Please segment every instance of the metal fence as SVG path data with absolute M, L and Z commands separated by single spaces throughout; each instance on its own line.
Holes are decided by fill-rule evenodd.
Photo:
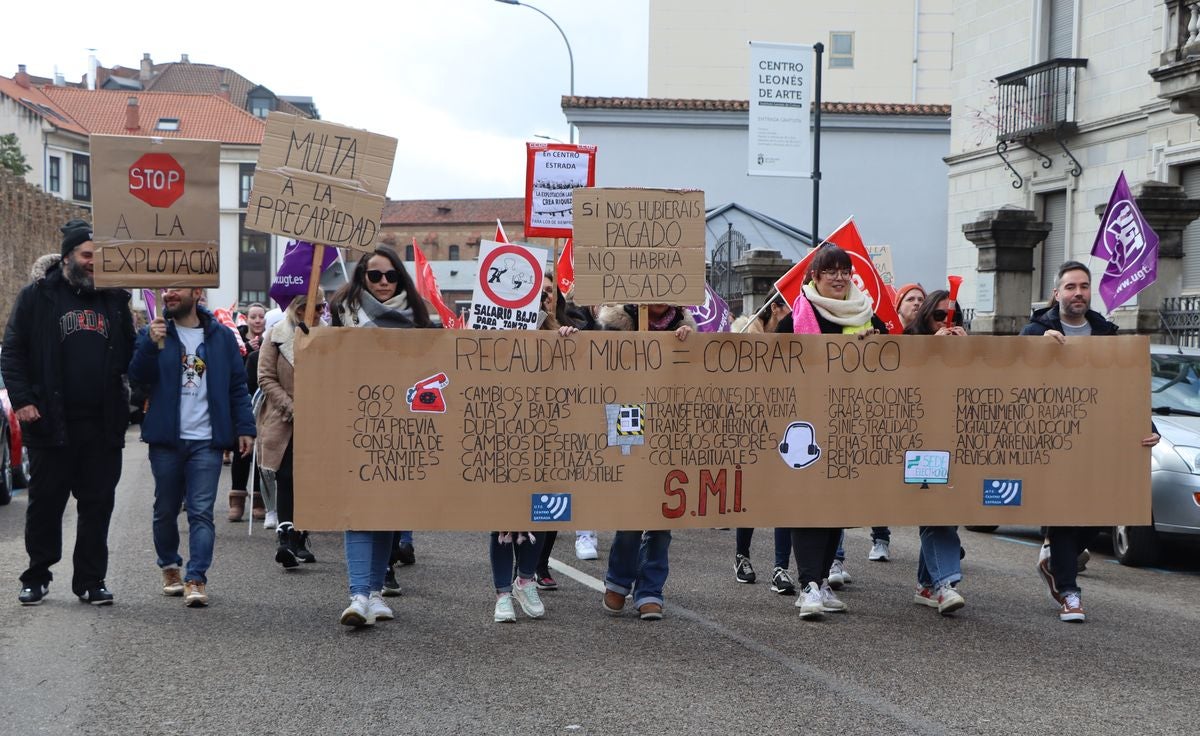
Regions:
M 1200 296 L 1165 297 L 1159 311 L 1161 327 L 1170 343 L 1188 347 L 1200 347 Z

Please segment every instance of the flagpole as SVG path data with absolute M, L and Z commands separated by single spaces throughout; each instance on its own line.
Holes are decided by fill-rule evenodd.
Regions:
M 814 248 L 819 241 L 819 207 L 821 174 L 820 163 L 821 141 L 821 109 L 822 87 L 822 58 L 824 47 L 822 43 L 818 42 L 813 45 L 815 57 L 814 112 L 813 118 L 814 130 L 812 184 L 813 188 L 812 201 L 812 227 L 810 243 Z
M 746 323 L 739 329 L 739 333 L 744 333 L 752 322 L 758 319 L 761 314 L 766 310 L 777 296 L 780 295 L 780 291 L 776 288 L 760 308 L 753 316 L 750 321 Z
M 315 314 L 317 295 L 320 287 L 319 282 L 324 255 L 325 246 L 321 244 L 313 244 L 313 257 L 308 287 L 307 302 L 305 306 L 304 321 L 306 325 L 312 326 Z

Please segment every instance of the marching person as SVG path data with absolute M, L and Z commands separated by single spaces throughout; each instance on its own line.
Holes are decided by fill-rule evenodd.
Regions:
M 229 493 L 228 522 L 240 522 L 244 516 L 246 500 L 253 489 L 252 521 L 261 521 L 265 519 L 266 512 L 258 486 L 257 472 L 252 475 L 253 457 L 235 453 L 232 459 L 231 476 L 231 489 Z M 248 391 L 252 397 L 257 387 L 257 353 L 260 349 L 265 326 L 266 309 L 262 304 L 255 302 L 247 308 L 245 325 L 239 326 L 247 352 L 244 362 L 247 377 Z M 251 360 L 254 360 L 254 374 L 251 375 Z
M 389 247 L 381 246 L 359 258 L 350 280 L 337 291 L 331 301 L 332 326 L 367 328 L 432 328 L 433 324 L 426 306 L 398 254 Z M 394 576 L 393 539 L 400 532 L 346 530 L 344 534 L 344 547 L 351 604 L 338 617 L 341 624 L 354 627 L 373 625 L 377 621 L 394 619 L 394 612 L 383 600 L 383 594 L 400 595 L 401 589 Z
M 966 602 L 956 586 L 962 579 L 960 541 L 956 526 L 919 526 L 919 533 L 921 542 L 917 574 L 918 588 L 914 596 L 914 603 L 936 608 L 941 615 L 948 615 L 962 608 Z M 966 336 L 960 305 L 951 302 L 949 292 L 945 290 L 934 290 L 925 300 L 905 329 L 904 334 L 913 335 Z M 948 316 L 953 308 L 953 317 Z
M 225 451 L 235 449 L 244 456 L 249 455 L 255 432 L 242 358 L 234 336 L 205 309 L 197 305 L 203 289 L 169 288 L 162 293 L 163 314 L 141 331 L 129 370 L 130 379 L 150 387 L 149 409 L 142 424 L 142 438 L 149 446 L 149 458 L 154 481 L 153 538 L 165 596 L 183 596 L 188 607 L 208 606 L 207 571 L 211 564 L 215 537 L 213 514 Z M 178 516 L 182 505 L 187 510 L 189 552 L 186 573 L 180 577 Z
M 624 608 L 627 596 L 634 595 L 633 603 L 641 620 L 662 620 L 664 604 L 663 591 L 669 572 L 669 548 L 671 541 L 671 530 L 623 531 L 616 532 L 610 548 L 607 573 L 605 579 L 606 591 L 602 604 L 605 610 L 612 615 L 619 615 Z M 662 304 L 654 304 L 647 307 L 650 331 L 662 331 L 673 332 L 678 340 L 683 341 L 696 329 L 695 320 L 685 307 Z M 601 307 L 597 321 L 601 329 L 634 330 L 638 328 L 638 307 L 634 305 Z
M 1105 336 L 1117 334 L 1118 327 L 1090 308 L 1091 271 L 1079 261 L 1068 261 L 1059 268 L 1051 304 L 1034 312 L 1029 323 L 1022 331 L 1022 335 L 1047 336 L 1064 345 L 1068 339 L 1086 336 Z M 1047 527 L 1046 541 L 1041 550 L 1036 569 L 1048 588 L 1049 595 L 1059 606 L 1059 619 L 1064 622 L 1083 622 L 1086 617 L 1077 580 L 1080 557 L 1103 530 L 1095 527 Z M 1143 447 L 1154 447 L 1161 438 L 1153 431 L 1140 442 Z
M 93 278 L 94 245 L 89 223 L 73 219 L 62 227 L 61 255 L 50 259 L 44 274 L 23 288 L 17 296 L 5 333 L 0 367 L 32 464 L 25 524 L 25 545 L 30 564 L 21 575 L 20 604 L 41 604 L 53 577 L 50 568 L 62 558 L 62 516 L 70 496 L 75 496 L 78 514 L 71 589 L 82 601 L 96 605 L 110 605 L 114 599 L 106 584 L 108 556 L 107 539 L 129 419 L 129 393 L 124 381 L 135 341 L 129 293 L 118 289 L 95 289 Z
M 776 332 L 803 334 L 857 334 L 860 338 L 886 332 L 886 325 L 874 315 L 870 297 L 857 288 L 851 280 L 852 268 L 850 256 L 836 245 L 828 244 L 821 247 L 811 262 L 802 292 L 792 305 L 792 313 L 780 322 Z M 848 606 L 833 594 L 829 578 L 842 533 L 841 528 L 797 528 L 792 531 L 793 551 L 797 561 L 800 590 L 796 603 L 802 619 L 819 619 L 827 612 L 844 612 Z

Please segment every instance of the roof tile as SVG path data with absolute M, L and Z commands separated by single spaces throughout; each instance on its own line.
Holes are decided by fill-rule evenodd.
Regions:
M 261 145 L 266 124 L 218 95 L 105 90 L 89 90 L 61 87 L 45 87 L 43 92 L 87 131 L 94 134 L 155 136 L 159 137 L 215 140 L 228 144 Z M 140 129 L 133 131 L 126 130 L 126 110 L 130 96 L 138 99 Z M 179 129 L 175 131 L 156 130 L 155 125 L 160 118 L 179 118 Z
M 656 98 L 606 97 L 573 96 L 563 95 L 561 104 L 563 108 L 662 110 L 747 112 L 750 103 L 746 100 L 684 99 Z M 942 104 L 873 103 L 821 102 L 822 114 L 877 115 L 950 116 L 951 106 Z
M 86 136 L 88 131 L 68 114 L 65 110 L 43 92 L 42 88 L 35 85 L 26 88 L 18 84 L 13 79 L 0 76 L 0 94 L 13 99 L 15 103 L 31 111 L 56 127 Z M 48 111 L 38 106 L 44 106 L 50 109 Z
M 387 200 L 383 211 L 382 225 L 390 225 L 465 224 L 488 223 L 498 220 L 510 223 L 524 221 L 524 198 L 459 199 L 403 200 Z

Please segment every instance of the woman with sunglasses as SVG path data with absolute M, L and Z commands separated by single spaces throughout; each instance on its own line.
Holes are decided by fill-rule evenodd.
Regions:
M 258 455 L 264 485 L 272 485 L 275 489 L 277 520 L 277 544 L 275 560 L 287 570 L 296 567 L 300 561 L 311 563 L 317 561 L 308 546 L 308 533 L 293 529 L 294 496 L 293 459 L 294 344 L 297 327 L 303 320 L 308 300 L 305 295 L 293 299 L 286 309 L 284 318 L 272 327 L 263 339 L 258 361 L 258 384 L 265 397 L 257 415 Z M 327 306 L 319 292 L 316 314 L 325 314 Z
M 331 301 L 332 325 L 337 326 L 372 328 L 428 328 L 433 326 L 428 310 L 398 254 L 390 248 L 381 246 L 360 258 L 349 281 L 336 292 Z M 373 625 L 377 621 L 394 619 L 393 611 L 382 601 L 385 591 L 393 595 L 400 595 L 400 586 L 395 582 L 393 545 L 394 539 L 405 532 L 349 530 L 343 534 L 351 604 L 342 612 L 339 621 L 344 625 L 357 627 Z
M 824 245 L 812 259 L 801 294 L 792 305 L 792 313 L 780 320 L 776 332 L 802 334 L 857 334 L 860 338 L 887 332 L 885 324 L 874 315 L 871 298 L 860 290 L 851 280 L 852 266 L 849 253 L 834 245 Z M 828 578 L 842 534 L 841 528 L 797 528 L 792 530 L 792 545 L 798 568 L 799 594 L 795 604 L 799 608 L 801 619 L 818 619 L 828 612 L 845 612 L 848 606 L 834 595 Z
M 935 608 L 943 615 L 948 615 L 965 606 L 965 600 L 955 587 L 962 580 L 961 563 L 961 545 L 956 526 L 920 526 L 919 531 L 921 544 L 917 574 L 919 588 L 914 595 L 914 603 Z M 967 336 L 967 332 L 962 325 L 962 311 L 959 305 L 951 303 L 947 290 L 932 291 L 918 310 L 914 319 L 905 329 L 904 335 Z

